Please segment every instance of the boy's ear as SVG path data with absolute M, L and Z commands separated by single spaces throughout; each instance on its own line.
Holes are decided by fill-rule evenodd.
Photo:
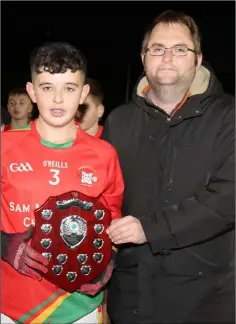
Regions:
M 104 109 L 104 105 L 100 104 L 97 109 L 97 113 L 99 119 L 100 118 L 103 116 L 105 108 Z
M 81 95 L 79 104 L 81 105 L 87 97 L 89 93 L 90 89 L 90 88 L 89 84 L 85 84 L 83 87 Z
M 36 103 L 36 100 L 34 88 L 33 84 L 31 82 L 27 82 L 26 87 L 26 89 L 33 103 Z

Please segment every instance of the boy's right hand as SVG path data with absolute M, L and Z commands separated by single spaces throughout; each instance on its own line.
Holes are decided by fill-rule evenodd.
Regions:
M 30 226 L 29 229 L 22 233 L 9 233 L 1 232 L 1 258 L 13 267 L 17 271 L 22 274 L 37 280 L 41 280 L 42 277 L 39 272 L 46 273 L 47 271 L 48 260 L 43 256 L 30 247 L 27 243 L 31 238 L 33 233 L 33 226 Z

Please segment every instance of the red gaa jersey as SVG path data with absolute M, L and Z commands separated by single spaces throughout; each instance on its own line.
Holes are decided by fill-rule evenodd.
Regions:
M 15 130 L 1 133 L 2 149 L 2 160 L 1 221 L 2 230 L 9 233 L 22 232 L 26 230 L 30 224 L 34 224 L 34 209 L 40 206 L 51 196 L 55 196 L 73 190 L 78 191 L 92 197 L 97 197 L 111 211 L 113 219 L 121 216 L 120 210 L 123 196 L 124 184 L 116 151 L 110 144 L 100 139 L 88 135 L 78 128 L 76 139 L 70 147 L 64 148 L 56 148 L 45 146 L 42 142 L 36 128 L 35 122 L 31 122 L 30 129 Z M 87 299 L 87 303 L 94 303 L 87 296 L 77 293 L 70 294 L 58 288 L 46 280 L 38 281 L 20 274 L 7 263 L 2 261 L 1 265 L 2 281 L 2 307 L 1 312 L 20 323 L 48 323 L 48 317 L 52 312 L 55 316 L 51 323 L 71 323 L 79 318 L 80 298 Z

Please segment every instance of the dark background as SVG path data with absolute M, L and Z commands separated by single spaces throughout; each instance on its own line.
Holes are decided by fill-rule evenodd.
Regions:
M 152 22 L 153 18 L 163 11 L 168 9 L 181 10 L 192 16 L 199 26 L 202 37 L 202 46 L 204 58 L 210 63 L 226 91 L 235 94 L 235 1 L 220 2 L 214 1 L 183 2 L 137 1 L 119 1 L 115 2 L 109 1 L 74 1 L 70 2 L 48 1 L 35 2 L 31 1 L 7 2 L 2 1 L 2 64 L 1 68 L 2 78 L 2 105 L 6 106 L 7 97 L 9 90 L 16 86 L 24 86 L 30 77 L 29 70 L 29 56 L 32 49 L 45 41 L 67 41 L 78 47 L 87 56 L 89 67 L 89 76 L 98 80 L 103 88 L 105 99 L 105 105 L 107 113 L 112 109 L 126 100 L 126 92 L 127 82 L 129 78 L 129 98 L 136 80 L 142 72 L 142 67 L 139 53 L 143 35 L 148 24 Z M 130 78 L 126 77 L 130 66 Z

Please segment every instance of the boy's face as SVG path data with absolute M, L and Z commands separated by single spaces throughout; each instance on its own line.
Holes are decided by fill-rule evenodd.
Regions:
M 10 95 L 8 99 L 8 103 L 7 106 L 9 113 L 13 119 L 18 120 L 26 119 L 28 118 L 30 113 L 32 112 L 33 106 L 32 102 L 28 96 L 24 94 L 13 94 L 15 95 Z
M 84 106 L 85 104 L 85 109 L 84 113 L 79 108 L 76 114 L 76 118 L 79 122 L 80 123 L 80 127 L 85 131 L 86 131 L 92 128 L 93 126 L 98 125 L 99 121 L 99 120 L 102 116 L 104 112 L 104 106 L 100 103 L 98 103 L 94 97 L 90 95 L 88 95 L 83 104 Z
M 89 86 L 84 84 L 84 75 L 80 71 L 72 72 L 68 70 L 64 73 L 52 74 L 48 72 L 43 72 L 35 75 L 32 83 L 28 82 L 26 88 L 33 102 L 37 104 L 40 116 L 46 124 L 55 127 L 62 127 L 68 125 L 74 118 L 79 104 L 82 104 L 89 91 Z

